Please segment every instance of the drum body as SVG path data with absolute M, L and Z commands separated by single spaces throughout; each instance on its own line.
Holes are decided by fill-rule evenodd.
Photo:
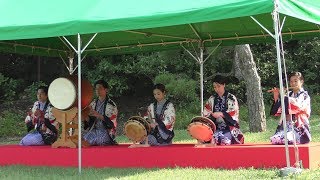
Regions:
M 139 116 L 133 116 L 128 119 L 128 120 L 124 125 L 124 133 L 131 141 L 135 143 L 139 143 L 146 139 L 147 135 L 150 134 L 151 130 L 151 127 L 148 121 L 143 118 Z
M 187 129 L 192 138 L 199 140 L 197 141 L 206 142 L 211 141 L 214 133 L 216 131 L 216 127 L 212 120 L 209 120 L 211 119 L 205 117 L 197 116 L 192 119 L 190 124 L 188 125 L 188 129 Z
M 62 110 L 67 110 L 72 108 L 73 107 L 78 107 L 78 81 L 77 76 L 70 76 L 65 78 L 63 77 L 55 79 L 50 85 L 48 89 L 48 97 L 52 105 L 56 108 Z M 81 108 L 82 110 L 89 106 L 92 100 L 93 96 L 93 88 L 91 84 L 88 80 L 84 79 L 81 79 Z

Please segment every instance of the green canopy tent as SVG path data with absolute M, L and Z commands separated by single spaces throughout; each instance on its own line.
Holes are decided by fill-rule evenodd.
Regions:
M 210 46 L 227 45 L 276 41 L 279 76 L 279 81 L 282 81 L 281 52 L 281 44 L 282 40 L 298 39 L 308 37 L 319 36 L 320 30 L 320 5 L 319 0 L 228 0 L 221 1 L 215 0 L 184 0 L 183 2 L 166 0 L 158 1 L 141 0 L 137 1 L 120 0 L 114 1 L 102 0 L 80 1 L 75 0 L 65 1 L 60 0 L 50 1 L 31 0 L 27 1 L 17 1 L 1 0 L 0 5 L 1 9 L 0 32 L 0 51 L 7 52 L 51 56 L 70 56 L 75 52 L 78 58 L 78 82 L 81 82 L 81 63 L 82 55 L 109 54 L 119 54 L 137 52 L 157 51 L 176 48 L 184 48 L 200 63 L 201 100 L 203 100 L 203 60 L 203 49 Z M 79 140 L 79 170 L 81 170 L 81 150 L 80 131 Z M 192 55 L 189 48 L 198 49 L 199 53 Z M 81 116 L 81 109 L 78 113 L 79 121 Z M 279 82 L 281 91 L 283 88 L 282 83 Z M 79 106 L 82 98 L 78 96 Z M 291 165 L 287 157 L 287 166 Z M 79 85 L 78 94 L 82 93 Z M 279 23 L 282 18 L 284 23 Z
M 57 37 L 64 36 L 76 45 L 77 38 L 72 36 L 78 33 L 82 35 L 83 42 L 91 38 L 91 33 L 99 33 L 97 37 L 87 48 L 83 53 L 99 53 L 110 54 L 127 53 L 139 51 L 151 51 L 175 48 L 180 48 L 180 43 L 203 42 L 205 46 L 211 46 L 220 42 L 224 45 L 240 44 L 260 42 L 273 41 L 267 33 L 251 19 L 251 15 L 272 32 L 273 26 L 273 21 L 271 14 L 274 8 L 274 2 L 270 0 L 227 0 L 223 1 L 211 0 L 201 0 L 195 1 L 187 0 L 182 3 L 178 1 L 163 0 L 158 2 L 145 0 L 133 1 L 123 0 L 113 1 L 103 0 L 81 1 L 71 0 L 66 2 L 61 0 L 44 2 L 37 0 L 25 1 L 12 1 L 4 0 L 0 2 L 1 12 L 0 31 L 1 51 L 56 56 L 60 53 L 68 53 L 70 49 Z M 279 11 L 281 15 L 286 15 L 287 19 L 282 31 L 283 37 L 287 39 L 318 35 L 320 29 L 318 25 L 320 21 L 320 4 L 318 0 L 279 0 Z

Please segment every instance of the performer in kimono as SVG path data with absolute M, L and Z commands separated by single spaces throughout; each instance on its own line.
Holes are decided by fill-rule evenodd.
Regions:
M 281 117 L 275 133 L 270 139 L 272 144 L 285 144 L 284 136 L 283 121 L 286 120 L 287 128 L 287 133 L 288 143 L 292 144 L 295 137 L 297 144 L 305 144 L 311 142 L 311 137 L 309 119 L 311 111 L 310 98 L 307 91 L 305 91 L 303 87 L 304 79 L 300 72 L 295 72 L 290 74 L 289 78 L 290 82 L 290 88 L 289 94 L 288 92 L 289 97 L 285 96 L 285 111 L 286 115 L 282 121 Z M 279 96 L 279 89 L 274 87 L 271 91 L 270 89 L 269 92 L 273 92 L 274 100 L 271 110 L 271 115 L 280 116 L 282 111 L 281 106 L 281 102 Z
M 117 120 L 117 116 L 118 112 L 116 104 L 108 97 L 109 86 L 107 82 L 103 80 L 98 80 L 94 85 L 96 94 L 98 98 L 93 101 L 90 105 L 90 109 L 89 116 L 85 118 L 84 125 L 84 139 L 91 145 L 112 145 L 117 144 L 115 140 L 116 132 Z
M 216 126 L 216 130 L 213 136 L 217 145 L 244 144 L 244 137 L 239 127 L 239 108 L 237 99 L 234 95 L 225 90 L 226 81 L 224 77 L 218 75 L 214 77 L 213 84 L 213 88 L 215 92 L 207 101 L 204 108 L 204 116 L 210 119 L 214 122 Z
M 29 133 L 20 141 L 20 145 L 28 146 L 35 145 L 50 145 L 56 141 L 58 136 L 58 131 L 59 127 L 58 122 L 56 122 L 54 117 L 51 111 L 52 107 L 48 99 L 48 88 L 44 86 L 40 86 L 37 90 L 37 98 L 39 100 L 35 102 L 31 110 L 25 119 L 26 126 Z
M 156 101 L 148 106 L 147 112 L 145 118 L 151 121 L 151 126 L 152 130 L 150 134 L 148 136 L 148 142 L 151 146 L 164 145 L 172 144 L 172 140 L 174 136 L 174 132 L 175 114 L 175 110 L 173 105 L 170 101 L 166 99 L 166 90 L 164 85 L 162 84 L 155 84 L 153 90 L 153 94 Z

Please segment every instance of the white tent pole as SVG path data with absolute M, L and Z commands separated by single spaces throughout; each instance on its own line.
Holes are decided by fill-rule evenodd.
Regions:
M 203 88 L 204 90 L 203 85 L 203 63 L 204 65 L 203 56 L 203 47 L 200 47 L 200 56 L 198 57 L 194 56 L 191 52 L 182 45 L 180 46 L 194 59 L 200 64 L 200 95 L 201 111 L 201 116 L 203 116 Z
M 74 71 L 73 63 L 74 59 L 74 57 L 70 56 L 68 56 L 69 62 L 69 74 L 72 75 Z
M 284 25 L 286 18 L 286 16 L 285 16 L 282 21 L 282 24 L 281 24 L 279 32 L 282 32 L 282 29 Z M 278 17 L 278 19 L 279 19 L 279 18 Z M 282 38 L 282 37 L 281 36 L 281 38 Z
M 68 66 L 65 61 L 61 55 L 60 53 L 59 55 L 60 57 L 65 66 L 68 70 L 70 73 L 70 70 Z
M 295 166 L 296 168 L 300 168 L 299 155 L 299 149 L 296 143 L 296 136 L 294 132 L 293 134 L 293 143 L 294 147 L 295 161 Z M 286 89 L 288 89 L 289 85 L 288 81 L 290 81 L 287 76 L 286 67 L 286 65 L 284 55 L 284 50 L 282 36 L 280 35 L 281 48 L 281 52 L 283 63 L 284 72 L 286 81 Z M 280 33 L 282 28 L 283 27 L 284 23 L 286 17 L 284 17 L 282 24 L 280 28 Z M 291 114 L 289 120 L 291 125 L 293 123 L 292 119 L 292 115 Z M 292 106 L 288 105 L 288 111 L 290 111 L 291 107 Z M 289 97 L 289 91 L 287 91 L 287 97 Z
M 285 111 L 284 92 L 283 83 L 282 70 L 281 59 L 280 48 L 279 31 L 278 6 L 278 2 L 279 1 L 275 0 L 275 8 L 273 12 L 273 16 L 275 35 L 276 46 L 277 56 L 277 63 L 278 67 L 279 83 L 280 91 L 281 109 L 282 109 L 281 116 L 282 121 L 283 125 L 285 141 L 285 150 L 286 160 L 286 164 L 289 169 L 290 165 L 290 161 L 288 145 L 287 133 L 286 118 Z
M 204 47 L 203 42 L 202 42 L 199 48 L 200 52 L 200 56 L 199 57 L 194 56 L 191 52 L 182 45 L 181 46 L 186 52 L 200 64 L 200 94 L 201 112 L 201 116 L 203 116 L 204 102 L 203 94 L 204 90 L 204 86 L 203 79 L 204 74 L 203 69 L 205 61 L 206 61 L 221 44 L 222 42 L 219 43 L 210 53 L 206 58 L 204 61 L 204 57 L 203 59 L 204 51 Z
M 194 55 L 187 49 L 182 45 L 181 46 L 192 58 L 198 62 L 199 62 L 199 59 Z
M 203 116 L 203 108 L 204 110 L 203 105 L 204 107 L 203 102 L 204 102 L 203 97 L 204 86 L 203 83 L 203 67 L 204 63 L 203 58 L 203 52 L 204 48 L 201 44 L 200 51 L 200 55 L 199 59 L 200 67 L 200 86 L 201 102 L 201 116 Z
M 81 109 L 82 111 L 81 106 L 81 38 L 79 32 L 78 34 L 78 45 L 77 49 L 78 59 L 78 166 L 79 174 L 81 174 L 81 155 L 81 145 L 82 147 L 81 140 Z
M 77 52 L 78 53 L 74 46 L 72 45 L 70 41 L 68 41 L 68 39 L 64 36 L 61 37 L 69 44 L 69 46 L 75 51 L 73 52 Z
M 206 62 L 217 49 L 222 43 L 222 41 L 220 41 L 220 42 L 210 53 L 203 61 Z
M 76 65 L 76 66 L 71 73 L 72 75 L 74 72 L 78 67 L 78 65 Z M 82 57 L 81 62 L 84 60 L 87 54 Z M 82 54 L 82 53 L 81 52 L 81 54 Z
M 253 20 L 262 28 L 272 37 L 275 38 L 273 34 L 266 28 L 257 20 L 252 16 L 250 16 L 252 20 Z
M 82 54 L 85 50 L 94 39 L 98 33 L 95 33 L 91 38 L 89 41 L 81 51 Z

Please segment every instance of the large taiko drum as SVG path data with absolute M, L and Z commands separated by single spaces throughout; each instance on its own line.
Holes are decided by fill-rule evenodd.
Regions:
M 192 119 L 190 124 L 188 125 L 188 129 L 187 129 L 190 135 L 195 139 L 196 139 L 201 142 L 208 142 L 212 140 L 213 135 L 216 130 L 216 127 L 213 121 L 208 118 L 199 116 L 197 116 Z
M 78 81 L 77 76 L 71 76 L 67 77 L 61 77 L 54 80 L 50 85 L 48 89 L 48 97 L 52 105 L 56 108 L 62 110 L 67 110 L 73 107 L 78 107 Z M 82 110 L 86 108 L 91 103 L 93 96 L 93 88 L 91 84 L 88 80 L 84 79 L 81 79 L 81 108 Z
M 133 116 L 128 119 L 128 120 L 124 125 L 124 133 L 131 141 L 135 143 L 139 143 L 145 140 L 148 134 L 150 134 L 151 130 L 151 127 L 149 122 L 143 118 L 139 116 Z

